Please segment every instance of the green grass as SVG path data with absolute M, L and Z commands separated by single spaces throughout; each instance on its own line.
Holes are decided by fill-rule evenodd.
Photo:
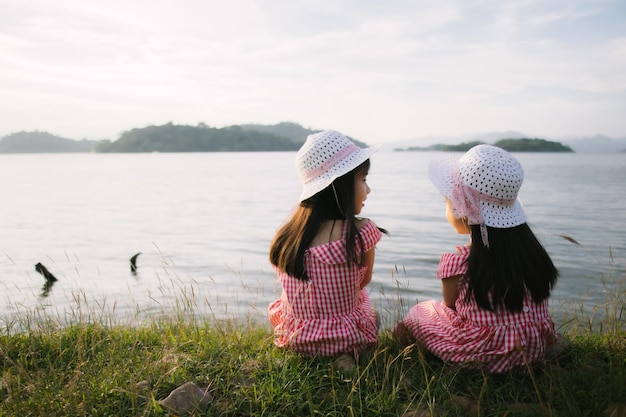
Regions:
M 5 323 L 0 332 L 0 416 L 166 416 L 166 412 L 158 402 L 187 380 L 209 389 L 213 397 L 209 408 L 195 415 L 220 416 L 598 416 L 626 416 L 626 337 L 624 276 L 621 282 L 608 284 L 607 305 L 598 307 L 591 316 L 575 310 L 561 330 L 572 339 L 572 346 L 559 361 L 527 372 L 492 375 L 447 364 L 414 346 L 404 348 L 395 343 L 387 329 L 381 329 L 379 345 L 371 357 L 363 358 L 354 373 L 343 373 L 334 369 L 330 360 L 321 358 L 306 358 L 275 348 L 269 324 L 249 321 L 199 317 L 184 293 L 171 314 L 136 324 L 117 324 L 101 310 L 90 314 L 78 311 L 68 323 L 51 318 L 22 316 Z
M 374 356 L 363 362 L 354 373 L 345 374 L 334 370 L 329 360 L 303 358 L 273 347 L 271 333 L 261 326 L 169 323 L 155 324 L 140 328 L 107 326 L 99 324 L 80 324 L 54 330 L 3 336 L 0 340 L 0 364 L 2 371 L 0 415 L 31 416 L 129 415 L 150 416 L 166 415 L 157 402 L 186 381 L 192 381 L 202 387 L 209 387 L 214 397 L 210 407 L 201 415 L 250 416 L 294 416 L 407 415 L 416 416 L 513 415 L 598 416 L 616 404 L 626 408 L 626 333 L 574 337 L 572 348 L 560 362 L 525 374 L 488 375 L 478 371 L 462 370 L 443 363 L 414 347 L 400 348 L 385 331 Z

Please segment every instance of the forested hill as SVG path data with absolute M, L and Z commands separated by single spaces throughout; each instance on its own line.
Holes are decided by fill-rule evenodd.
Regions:
M 20 132 L 11 134 L 4 137 L 0 141 L 0 153 L 60 153 L 83 152 L 92 152 L 96 146 L 96 141 L 85 140 L 79 141 L 68 139 L 53 135 L 49 133 L 36 131 L 34 132 Z
M 122 133 L 119 139 L 114 142 L 106 141 L 99 142 L 96 148 L 96 152 L 227 152 L 250 151 L 288 151 L 297 150 L 301 144 L 272 133 L 245 129 L 239 126 L 234 126 L 223 128 L 213 128 L 203 124 L 196 126 L 168 124 L 160 126 L 150 126 L 143 128 L 136 128 Z
M 548 141 L 543 139 L 533 138 L 523 138 L 519 139 L 502 139 L 497 141 L 492 145 L 497 146 L 510 152 L 574 152 L 571 148 L 558 142 Z M 397 150 L 420 151 L 447 151 L 464 152 L 477 145 L 485 143 L 480 141 L 473 141 L 471 142 L 466 142 L 456 145 L 438 144 L 427 147 L 412 147 L 405 149 L 397 149 Z
M 294 151 L 300 148 L 308 135 L 320 131 L 308 129 L 294 123 L 284 122 L 273 125 L 243 124 L 222 128 L 213 128 L 201 123 L 197 126 L 168 124 L 160 126 L 150 126 L 143 128 L 137 128 L 123 133 L 115 142 L 101 141 L 96 148 L 96 152 L 209 152 Z M 353 139 L 356 144 L 362 147 L 367 145 L 359 141 Z

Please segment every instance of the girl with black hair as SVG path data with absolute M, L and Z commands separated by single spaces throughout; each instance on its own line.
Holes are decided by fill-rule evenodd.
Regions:
M 557 335 L 549 313 L 548 299 L 557 278 L 558 272 L 547 253 L 526 223 L 526 215 L 517 197 L 524 175 L 521 165 L 512 155 L 497 147 L 489 145 L 477 145 L 459 159 L 448 158 L 432 162 L 429 167 L 429 178 L 446 198 L 446 217 L 457 233 L 470 235 L 470 244 L 456 248 L 456 252 L 442 255 L 436 275 L 442 282 L 442 301 L 432 300 L 416 304 L 394 330 L 394 336 L 402 342 L 416 341 L 437 356 L 447 361 L 483 368 L 491 372 L 503 372 L 544 360 L 547 348 L 556 342 Z
M 369 156 L 375 152 L 375 148 L 360 148 L 343 135 L 333 130 L 309 135 L 296 157 L 296 165 L 303 187 L 299 203 L 291 217 L 278 231 L 271 244 L 269 258 L 282 285 L 282 296 L 268 307 L 268 317 L 274 328 L 275 344 L 306 355 L 340 357 L 340 368 L 351 368 L 355 365 L 354 356 L 363 350 L 375 346 L 377 339 L 377 320 L 365 287 L 372 278 L 375 246 L 383 232 L 370 220 L 356 217 L 361 211 L 370 189 L 366 181 L 370 164 Z

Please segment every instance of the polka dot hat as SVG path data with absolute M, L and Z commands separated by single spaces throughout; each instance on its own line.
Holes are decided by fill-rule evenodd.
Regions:
M 298 152 L 295 161 L 297 171 L 303 186 L 299 201 L 299 203 L 313 196 L 327 187 L 336 179 L 346 174 L 365 162 L 379 147 L 360 148 L 351 141 L 347 137 L 336 131 L 323 131 L 308 136 L 305 142 Z
M 454 213 L 456 218 L 468 217 L 469 224 L 482 224 L 496 228 L 509 228 L 525 223 L 527 218 L 522 206 L 517 197 L 524 178 L 524 173 L 521 165 L 517 159 L 503 149 L 490 145 L 479 145 L 472 148 L 459 159 L 455 158 L 446 158 L 430 162 L 429 175 L 431 180 L 441 193 L 451 200 Z

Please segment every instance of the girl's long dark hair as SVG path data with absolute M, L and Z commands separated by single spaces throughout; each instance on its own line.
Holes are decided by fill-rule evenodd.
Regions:
M 347 220 L 346 247 L 346 254 L 348 266 L 355 264 L 361 265 L 363 261 L 363 243 L 355 221 L 355 192 L 355 174 L 363 172 L 368 173 L 371 161 L 368 159 L 352 171 L 336 179 L 333 184 L 308 199 L 301 202 L 290 219 L 279 229 L 270 246 L 269 258 L 271 263 L 279 269 L 296 278 L 303 280 L 308 280 L 305 267 L 304 256 L 306 251 L 317 234 L 322 223 L 326 220 Z M 360 242 L 361 252 L 357 254 L 356 237 Z
M 510 311 L 518 312 L 522 310 L 524 297 L 527 289 L 535 303 L 539 304 L 549 296 L 558 276 L 558 272 L 551 259 L 528 225 L 524 224 L 511 228 L 497 228 L 487 227 L 489 242 L 489 248 L 483 245 L 479 225 L 471 225 L 471 232 L 472 241 L 468 261 L 468 286 L 467 299 L 473 296 L 479 306 L 490 311 L 495 311 L 498 307 L 503 306 Z

